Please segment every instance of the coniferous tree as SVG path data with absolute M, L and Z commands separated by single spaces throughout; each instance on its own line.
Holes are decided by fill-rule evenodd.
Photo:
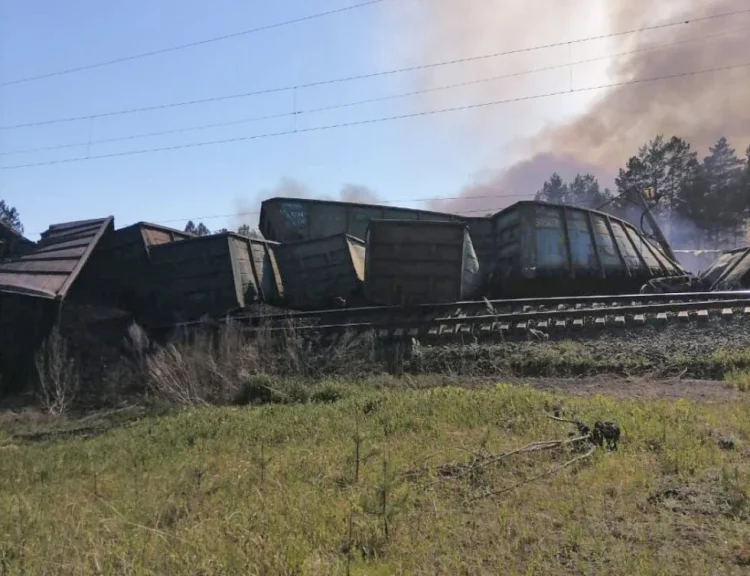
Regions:
M 545 202 L 560 204 L 568 202 L 569 193 L 568 186 L 562 179 L 559 174 L 554 173 L 549 180 L 544 183 L 542 189 L 538 191 L 535 197 L 535 200 Z
M 210 235 L 211 231 L 202 223 L 199 223 L 197 226 L 191 219 L 186 225 L 184 232 L 198 236 L 203 236 Z
M 19 234 L 23 234 L 24 228 L 21 222 L 18 210 L 14 207 L 8 205 L 4 200 L 0 200 L 0 221 Z
M 689 202 L 691 211 L 695 213 L 695 221 L 705 229 L 712 231 L 716 234 L 721 231 L 735 230 L 743 222 L 744 200 L 742 190 L 744 161 L 736 156 L 735 150 L 730 147 L 726 139 L 722 136 L 714 147 L 710 147 L 710 155 L 704 159 L 700 177 L 700 184 L 692 202 Z
M 611 198 L 611 192 L 607 189 L 601 190 L 598 180 L 591 174 L 577 174 L 573 181 L 567 185 L 569 194 L 568 201 L 571 205 L 587 208 L 597 209 Z
M 686 202 L 699 176 L 699 165 L 696 152 L 692 151 L 689 143 L 676 136 L 667 141 L 660 135 L 639 149 L 638 154 L 629 159 L 625 168 L 620 170 L 616 182 L 618 191 L 626 201 L 650 187 L 655 188 L 659 200 L 654 209 L 655 213 L 667 216 L 686 211 Z

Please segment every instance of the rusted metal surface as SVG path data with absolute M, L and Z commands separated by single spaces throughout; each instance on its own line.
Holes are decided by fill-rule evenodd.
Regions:
M 25 388 L 34 376 L 34 358 L 39 348 L 57 319 L 61 302 L 48 298 L 40 298 L 17 293 L 0 291 L 0 397 L 5 393 L 17 392 Z
M 256 302 L 275 303 L 283 300 L 284 292 L 282 280 L 275 254 L 277 243 L 256 238 L 251 238 L 236 234 L 228 234 L 228 238 L 235 268 L 239 273 L 239 280 L 244 297 L 244 307 Z
M 481 271 L 466 224 L 459 222 L 446 222 L 372 220 L 367 233 L 366 248 L 365 294 L 368 301 L 380 304 L 398 304 L 411 305 L 461 300 L 474 296 L 481 284 Z
M 173 229 L 145 222 L 140 222 L 105 235 L 96 248 L 76 285 L 73 295 L 78 302 L 90 302 L 129 310 L 139 318 L 148 316 L 153 310 L 156 285 L 150 261 L 149 251 L 151 247 L 171 242 L 192 239 L 193 235 Z
M 97 245 L 104 235 L 113 232 L 113 217 L 91 220 L 52 225 L 43 235 L 31 253 L 0 265 L 0 292 L 12 292 L 45 298 L 63 300 L 67 294 Z
M 342 306 L 351 304 L 352 300 L 361 299 L 365 272 L 365 246 L 363 240 L 344 234 L 338 234 L 328 237 L 278 245 L 274 251 L 284 285 L 284 299 L 291 308 L 304 310 L 332 306 L 336 301 Z
M 434 221 L 463 221 L 467 219 L 457 215 L 419 210 L 363 204 L 293 198 L 273 198 L 262 202 L 259 227 L 265 238 L 279 242 L 291 242 L 309 239 L 321 238 L 344 233 L 363 240 L 369 221 L 375 219 Z
M 701 275 L 701 280 L 712 290 L 729 290 L 746 288 L 750 287 L 750 246 L 723 252 Z
M 580 208 L 533 202 L 520 202 L 494 215 L 495 253 L 491 296 L 552 295 L 637 292 L 640 287 L 650 280 L 660 277 L 682 276 L 687 273 L 680 265 L 668 258 L 630 224 L 606 214 Z
M 153 246 L 149 249 L 154 281 L 154 294 L 157 312 L 161 319 L 166 317 L 181 320 L 193 319 L 204 315 L 220 317 L 244 307 L 258 300 L 261 291 L 269 301 L 274 301 L 280 292 L 277 282 L 278 275 L 270 248 L 274 244 L 267 241 L 247 238 L 233 233 L 224 233 Z

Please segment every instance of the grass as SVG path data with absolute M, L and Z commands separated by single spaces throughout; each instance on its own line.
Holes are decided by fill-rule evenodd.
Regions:
M 744 370 L 733 370 L 724 375 L 724 380 L 730 387 L 743 392 L 750 391 L 750 371 Z
M 307 403 L 189 408 L 110 427 L 93 437 L 53 436 L 58 427 L 69 429 L 76 423 L 37 422 L 44 435 L 14 437 L 19 426 L 28 434 L 28 424 L 7 421 L 0 430 L 0 574 L 546 574 L 744 574 L 750 559 L 750 397 L 723 403 L 619 401 L 603 397 L 568 397 L 502 385 L 480 388 L 401 388 L 374 383 L 328 383 L 309 394 Z M 577 454 L 563 450 L 522 454 L 454 479 L 436 476 L 439 465 L 469 463 L 478 453 L 507 451 L 536 440 L 565 439 L 572 428 L 544 416 L 558 404 L 582 421 L 613 420 L 623 429 L 619 451 L 596 450 L 592 458 L 491 499 L 482 496 L 566 462 Z

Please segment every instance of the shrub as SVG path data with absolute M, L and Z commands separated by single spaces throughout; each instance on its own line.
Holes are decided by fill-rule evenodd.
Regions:
M 50 335 L 41 347 L 35 358 L 37 382 L 36 394 L 43 410 L 54 415 L 60 415 L 67 411 L 75 400 L 80 386 L 80 377 L 74 361 L 70 355 L 67 343 L 60 333 L 58 328 L 54 328 Z

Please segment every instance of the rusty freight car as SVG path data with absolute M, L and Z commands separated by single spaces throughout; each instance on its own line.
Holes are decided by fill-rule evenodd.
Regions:
M 349 305 L 361 299 L 365 272 L 365 245 L 362 240 L 345 234 L 337 234 L 329 237 L 282 244 L 274 249 L 284 287 L 285 302 L 289 307 L 299 310 Z
M 568 206 L 526 201 L 517 203 L 493 216 L 496 247 L 494 264 L 491 274 L 490 295 L 496 297 L 537 297 L 594 294 L 613 294 L 635 292 L 653 278 L 683 276 L 688 274 L 679 264 L 671 260 L 629 223 L 601 212 Z
M 386 305 L 410 305 L 459 301 L 476 296 L 481 284 L 480 265 L 473 248 L 467 225 L 462 222 L 438 222 L 391 220 L 371 220 L 368 230 L 366 244 L 365 295 L 369 302 Z
M 272 248 L 276 243 L 247 237 L 232 233 L 222 233 L 178 242 L 172 242 L 153 246 L 150 250 L 150 258 L 155 284 L 156 316 L 162 321 L 183 321 L 197 319 L 203 316 L 221 317 L 257 302 L 277 302 L 283 297 L 283 289 Z
M 375 205 L 293 198 L 271 198 L 262 203 L 259 224 L 259 228 L 265 238 L 279 242 L 291 242 L 308 239 L 321 238 L 343 233 L 363 240 L 371 219 L 409 220 L 418 221 L 463 221 L 467 219 L 457 215 L 427 211 Z
M 0 394 L 24 388 L 32 373 L 34 357 L 41 344 L 59 318 L 62 304 L 77 287 L 77 280 L 100 241 L 114 230 L 113 217 L 91 220 L 53 225 L 44 233 L 32 251 L 19 258 L 0 264 Z
M 94 251 L 88 264 L 81 274 L 77 289 L 86 292 L 86 301 L 129 310 L 140 320 L 146 320 L 154 311 L 154 295 L 158 286 L 151 267 L 150 250 L 154 246 L 191 239 L 194 235 L 148 222 L 140 222 L 130 226 L 116 230 L 105 236 Z

